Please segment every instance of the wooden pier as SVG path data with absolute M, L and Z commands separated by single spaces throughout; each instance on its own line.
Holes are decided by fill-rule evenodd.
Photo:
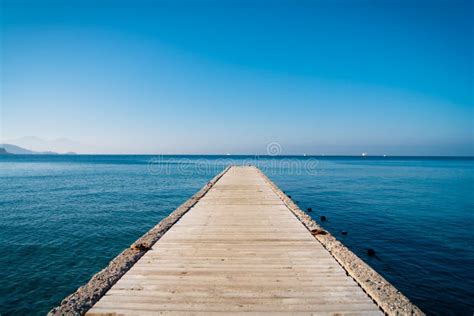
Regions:
M 365 315 L 382 315 L 383 313 L 377 305 L 295 215 L 288 207 L 262 174 L 254 167 L 231 167 L 145 254 L 96 302 L 86 315 L 141 315 L 176 314 L 209 315 L 227 313 L 233 314 L 304 315 L 332 315 L 336 314 Z

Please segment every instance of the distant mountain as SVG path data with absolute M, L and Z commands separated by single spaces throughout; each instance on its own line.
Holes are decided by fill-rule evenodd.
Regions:
M 50 151 L 41 151 L 43 152 L 33 151 L 16 145 L 10 144 L 0 144 L 0 154 L 20 154 L 24 155 L 43 154 L 54 155 L 58 154 L 58 153 Z M 70 154 L 74 154 L 72 153 L 67 153 Z
M 3 155 L 9 155 L 12 154 L 8 152 L 4 149 L 6 148 L 0 148 L 0 156 Z
M 4 139 L 2 142 L 9 144 L 13 144 L 20 147 L 25 148 L 36 153 L 42 153 L 47 151 L 51 151 L 57 153 L 63 153 L 80 151 L 85 151 L 86 146 L 79 142 L 62 137 L 63 138 L 49 139 L 44 139 L 34 136 L 26 136 L 22 137 L 13 139 Z
M 10 144 L 0 144 L 0 148 L 1 146 L 7 153 L 14 154 L 36 154 L 36 152 L 14 145 Z

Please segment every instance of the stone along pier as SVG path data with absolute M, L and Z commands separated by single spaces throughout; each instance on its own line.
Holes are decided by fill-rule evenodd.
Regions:
M 343 246 L 344 253 L 338 248 L 336 256 L 327 249 L 332 247 L 330 242 L 338 242 L 300 210 L 264 175 L 255 167 L 242 167 L 232 166 L 213 181 L 201 195 L 197 198 L 165 229 L 150 231 L 144 238 L 149 241 L 151 235 L 158 233 L 152 245 L 137 247 L 137 243 L 130 248 L 142 252 L 133 265 L 129 263 L 122 273 L 106 285 L 93 279 L 84 287 L 63 301 L 51 314 L 75 313 L 91 315 L 142 315 L 175 314 L 210 315 L 216 314 L 319 315 L 346 314 L 350 315 L 417 314 L 423 313 L 386 281 Z M 99 273 L 109 275 L 120 269 L 109 267 Z M 362 271 L 354 271 L 354 259 Z

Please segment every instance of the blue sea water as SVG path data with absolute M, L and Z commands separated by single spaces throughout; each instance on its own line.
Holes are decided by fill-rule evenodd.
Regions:
M 423 310 L 431 315 L 473 315 L 474 308 L 474 158 L 338 157 L 153 156 L 61 156 L 19 156 L 0 156 L 0 315 L 44 314 L 100 270 L 120 252 L 186 200 L 228 164 L 256 164 L 304 209 L 312 207 L 310 215 L 317 220 L 323 215 L 327 218 L 322 224 L 354 252 L 392 283 Z M 376 257 L 367 256 L 368 247 L 376 250 Z

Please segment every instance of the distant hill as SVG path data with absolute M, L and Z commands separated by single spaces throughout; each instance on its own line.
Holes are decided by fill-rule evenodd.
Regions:
M 11 144 L 35 152 L 35 154 L 42 153 L 47 151 L 51 151 L 57 153 L 66 153 L 80 151 L 84 151 L 87 146 L 81 143 L 67 138 L 45 139 L 33 136 L 26 136 L 12 139 L 6 139 L 2 140 L 2 143 Z
M 11 154 L 32 155 L 38 154 L 45 155 L 54 155 L 58 154 L 58 153 L 50 151 L 39 152 L 30 150 L 16 145 L 10 144 L 0 144 L 0 154 L 4 155 L 7 154 Z M 71 152 L 70 152 L 66 154 L 75 154 Z
M 0 144 L 0 148 L 1 146 L 7 153 L 14 154 L 36 154 L 36 152 L 14 145 L 10 144 Z
M 8 152 L 4 149 L 6 148 L 0 148 L 0 155 L 9 155 L 12 154 Z

